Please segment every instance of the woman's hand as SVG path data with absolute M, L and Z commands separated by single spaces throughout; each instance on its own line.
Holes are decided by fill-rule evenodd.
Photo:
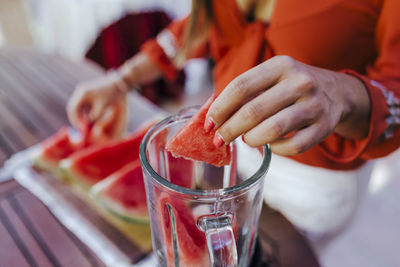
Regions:
M 67 114 L 72 125 L 78 128 L 82 129 L 82 125 L 86 123 L 92 124 L 92 134 L 97 140 L 105 138 L 112 139 L 121 135 L 125 128 L 126 122 L 126 94 L 128 87 L 116 73 L 110 73 L 100 78 L 79 84 L 74 91 L 67 104 Z
M 127 61 L 114 72 L 109 73 L 103 77 L 83 83 L 78 85 L 67 104 L 67 113 L 71 124 L 78 128 L 84 123 L 88 122 L 92 124 L 91 135 L 97 140 L 105 138 L 114 138 L 120 136 L 125 128 L 126 122 L 126 93 L 129 89 L 129 87 L 133 87 L 151 82 L 160 77 L 162 73 L 154 63 L 145 53 L 139 52 Z
M 347 138 L 362 138 L 367 136 L 369 128 L 370 103 L 367 91 L 361 81 L 352 76 L 303 64 L 287 56 L 277 56 L 253 68 L 234 79 L 221 93 L 210 107 L 205 124 L 205 130 L 211 130 L 214 126 L 218 129 L 214 138 L 214 143 L 217 147 L 230 142 L 242 134 L 245 142 L 251 146 L 270 144 L 273 152 L 282 155 L 293 155 L 302 153 L 325 139 L 334 131 Z

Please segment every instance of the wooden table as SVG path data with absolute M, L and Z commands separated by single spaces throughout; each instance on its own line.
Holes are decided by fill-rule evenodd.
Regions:
M 101 70 L 89 63 L 74 63 L 56 56 L 42 54 L 31 50 L 18 48 L 2 48 L 0 52 L 0 165 L 14 153 L 33 145 L 50 136 L 60 128 L 68 123 L 65 111 L 65 104 L 75 85 L 80 81 L 89 79 L 101 75 Z M 92 251 L 54 217 L 44 204 L 27 190 L 14 181 L 0 183 L 0 266 L 78 266 L 105 266 Z M 316 257 L 304 237 L 279 213 L 264 205 L 260 220 L 259 236 L 262 248 L 271 266 L 319 266 Z

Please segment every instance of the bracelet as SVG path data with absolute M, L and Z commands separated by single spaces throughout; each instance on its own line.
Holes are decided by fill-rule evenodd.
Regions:
M 134 86 L 130 85 L 129 81 L 118 71 L 116 70 L 111 70 L 109 71 L 108 71 L 107 75 L 110 75 L 111 78 L 115 80 L 117 89 L 120 93 L 125 94 L 129 92 L 131 90 L 139 90 L 140 87 L 136 85 Z

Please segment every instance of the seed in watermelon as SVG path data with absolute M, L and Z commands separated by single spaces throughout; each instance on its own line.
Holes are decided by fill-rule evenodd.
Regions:
M 230 146 L 228 145 L 217 148 L 213 145 L 213 140 L 216 130 L 212 130 L 211 132 L 206 132 L 203 127 L 206 115 L 215 97 L 214 96 L 209 99 L 191 119 L 167 142 L 166 149 L 172 153 L 176 157 L 182 157 L 208 163 L 219 167 L 225 165 L 229 165 L 231 161 L 231 155 Z
M 184 200 L 161 193 L 158 200 L 158 214 L 162 230 L 162 235 L 166 254 L 167 266 L 175 266 L 175 260 L 180 260 L 179 261 L 179 266 L 196 267 L 205 267 L 209 266 L 209 258 L 205 235 L 197 226 L 195 217 L 194 217 L 190 208 Z M 174 245 L 178 246 L 177 247 L 178 254 L 174 256 Z
M 98 205 L 99 204 L 102 208 L 123 220 L 136 223 L 148 223 L 148 211 L 146 201 L 146 195 L 142 170 L 138 159 L 129 163 L 103 180 L 93 186 L 90 190 L 90 194 Z
M 102 146 L 98 145 L 92 147 L 75 153 L 70 157 L 61 161 L 60 166 L 66 175 L 84 189 L 86 189 L 107 177 L 127 164 L 139 158 L 139 146 L 146 132 L 153 126 L 154 122 L 142 127 L 131 135 L 129 138 L 111 142 L 108 144 Z

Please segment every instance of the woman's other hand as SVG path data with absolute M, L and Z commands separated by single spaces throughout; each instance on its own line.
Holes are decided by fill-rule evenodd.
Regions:
M 122 135 L 126 125 L 126 94 L 128 87 L 117 73 L 110 72 L 104 76 L 90 81 L 84 82 L 78 85 L 67 103 L 67 113 L 71 124 L 77 128 L 82 129 L 83 125 L 88 123 L 92 124 L 91 137 L 97 140 L 106 139 L 113 139 Z
M 140 52 L 134 56 L 119 67 L 117 71 L 112 71 L 100 78 L 79 84 L 72 95 L 67 105 L 67 114 L 72 125 L 79 128 L 82 124 L 88 122 L 92 124 L 91 134 L 96 140 L 104 138 L 113 139 L 120 136 L 124 131 L 126 124 L 126 94 L 130 88 L 151 82 L 162 76 L 162 73 L 154 63 L 145 53 Z
M 218 129 L 214 138 L 214 143 L 217 147 L 230 142 L 242 134 L 245 142 L 251 146 L 270 144 L 273 152 L 282 155 L 293 155 L 302 153 L 325 139 L 334 131 L 343 136 L 349 138 L 360 139 L 367 136 L 369 128 L 370 102 L 367 91 L 362 82 L 353 76 L 307 65 L 297 61 L 287 56 L 276 56 L 251 69 L 234 79 L 217 98 L 209 109 L 204 129 L 209 130 L 214 127 Z

